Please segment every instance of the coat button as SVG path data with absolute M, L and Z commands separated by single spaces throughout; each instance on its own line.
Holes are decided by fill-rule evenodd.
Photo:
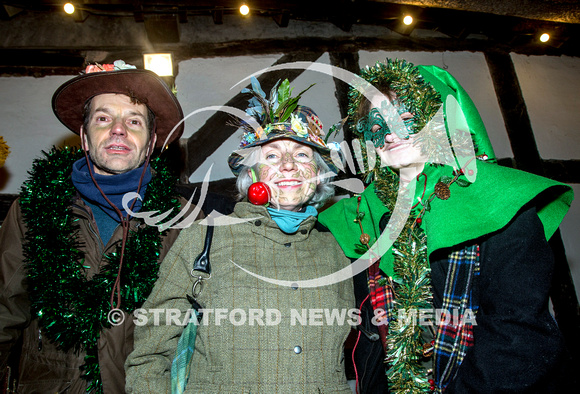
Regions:
M 294 351 L 296 354 L 300 354 L 302 352 L 302 348 L 300 346 L 296 346 L 294 347 Z
M 287 247 L 291 247 L 291 243 L 285 243 L 284 246 Z
M 296 283 L 292 283 L 291 285 L 291 289 L 293 290 L 297 290 L 298 288 L 298 284 Z
M 261 225 L 261 221 L 259 220 L 257 220 L 254 222 L 255 226 L 260 226 Z
M 300 231 L 302 235 L 303 233 L 304 235 L 308 233 L 308 230 L 304 229 L 303 229 Z

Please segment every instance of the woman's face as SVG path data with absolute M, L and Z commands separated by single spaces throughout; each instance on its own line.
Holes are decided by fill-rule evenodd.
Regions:
M 265 182 L 270 188 L 272 192 L 271 204 L 275 208 L 296 211 L 300 210 L 313 196 L 320 181 L 317 177 L 319 170 L 314 158 L 314 152 L 311 147 L 289 139 L 280 139 L 268 143 L 261 146 L 261 155 L 260 162 L 257 167 L 257 175 L 258 181 Z
M 395 126 L 385 119 L 381 119 L 381 121 L 369 125 L 371 132 L 376 133 L 380 131 L 385 134 L 384 139 L 384 145 L 374 148 L 381 160 L 381 166 L 387 166 L 399 172 L 402 179 L 409 181 L 421 172 L 427 159 L 423 153 L 420 146 L 415 141 L 416 135 L 410 134 L 405 138 L 396 134 L 407 134 L 409 131 L 396 133 Z M 413 114 L 403 109 L 400 103 L 391 96 L 391 102 L 397 110 L 404 123 L 407 124 L 412 121 Z M 385 96 L 381 95 L 375 95 L 371 101 L 371 111 L 375 109 L 380 111 L 382 102 Z M 380 130 L 386 127 L 390 130 Z

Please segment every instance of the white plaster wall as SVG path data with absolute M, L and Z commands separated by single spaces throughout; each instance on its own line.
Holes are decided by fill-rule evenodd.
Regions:
M 577 98 L 580 87 L 580 59 L 565 56 L 559 57 L 527 56 L 514 54 L 512 57 L 527 107 L 535 138 L 542 159 L 580 159 L 580 134 L 577 129 L 580 124 L 580 103 Z M 576 198 L 573 202 L 570 210 L 560 227 L 570 267 L 575 283 L 577 296 L 580 300 L 580 246 L 579 242 L 580 228 L 580 184 L 573 184 Z
M 269 55 L 267 56 L 244 56 L 229 58 L 190 59 L 179 63 L 179 73 L 176 78 L 177 96 L 182 106 L 186 118 L 183 138 L 187 138 L 194 134 L 215 112 L 214 110 L 200 112 L 190 115 L 195 111 L 208 107 L 221 106 L 240 92 L 241 88 L 231 89 L 235 84 L 257 70 L 270 66 L 282 55 Z M 227 164 L 227 157 L 234 150 L 238 148 L 242 132 L 237 131 L 209 157 L 204 162 L 189 178 L 190 182 L 201 182 L 211 166 L 211 179 L 215 180 L 232 177 L 232 175 Z
M 577 129 L 580 124 L 580 103 L 578 96 L 580 89 L 580 59 L 569 57 L 526 56 L 513 54 L 512 57 L 525 101 L 539 151 L 542 159 L 580 159 L 580 134 Z
M 71 77 L 52 76 L 43 78 L 23 77 L 0 77 L 0 134 L 10 147 L 11 152 L 4 166 L 0 171 L 0 193 L 18 193 L 21 185 L 27 177 L 27 172 L 30 168 L 34 159 L 40 156 L 42 150 L 47 151 L 54 145 L 61 146 L 68 144 L 78 145 L 78 139 L 59 122 L 53 113 L 51 103 L 53 93 L 61 84 Z

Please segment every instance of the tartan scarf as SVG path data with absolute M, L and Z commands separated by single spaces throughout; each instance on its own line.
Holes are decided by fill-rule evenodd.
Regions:
M 461 324 L 465 315 L 465 310 L 470 309 L 475 314 L 478 308 L 472 296 L 473 279 L 479 274 L 479 245 L 474 245 L 450 253 L 448 257 L 449 267 L 446 279 L 443 297 L 441 322 L 437 330 L 434 346 L 434 379 L 437 392 L 443 392 L 445 388 L 454 377 L 466 354 L 468 348 L 473 346 L 473 324 Z M 371 303 L 374 310 L 382 309 L 387 312 L 389 321 L 394 317 L 394 300 L 392 291 L 389 286 L 382 286 L 378 284 L 379 280 L 387 278 L 378 268 L 378 263 L 374 263 L 369 269 L 368 283 Z M 388 330 L 388 325 L 378 325 L 379 332 L 384 349 Z M 456 309 L 457 313 L 453 317 L 453 313 Z
M 380 285 L 379 282 L 382 278 L 386 279 L 379 268 L 379 260 L 369 267 L 368 274 L 368 282 L 371 305 L 372 305 L 374 311 L 382 310 L 386 312 L 386 316 L 377 319 L 379 325 L 377 326 L 384 352 L 386 353 L 386 337 L 388 334 L 388 325 L 384 320 L 390 321 L 394 312 L 394 306 L 393 293 L 390 286 Z
M 449 312 L 457 310 L 459 319 L 454 322 L 454 316 L 447 316 L 450 322 L 446 324 L 447 319 L 442 315 L 442 322 L 438 327 L 434 348 L 434 361 L 435 383 L 439 391 L 443 391 L 448 384 L 455 376 L 459 367 L 463 360 L 469 347 L 473 346 L 473 324 L 461 324 L 468 308 L 475 313 L 478 307 L 473 299 L 472 292 L 474 278 L 479 275 L 479 245 L 473 245 L 451 253 L 448 257 L 449 267 L 443 297 L 442 310 Z

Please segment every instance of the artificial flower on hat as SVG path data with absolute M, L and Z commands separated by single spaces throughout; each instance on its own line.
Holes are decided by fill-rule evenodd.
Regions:
M 278 81 L 271 90 L 268 98 L 256 77 L 251 77 L 251 89 L 245 88 L 240 92 L 253 95 L 248 102 L 248 108 L 244 111 L 248 116 L 256 120 L 260 126 L 255 128 L 248 122 L 242 119 L 232 122 L 233 126 L 242 128 L 244 132 L 238 150 L 232 153 L 228 159 L 228 163 L 233 173 L 237 176 L 244 165 L 250 167 L 254 164 L 254 149 L 275 139 L 290 139 L 307 145 L 318 151 L 333 173 L 337 173 L 337 168 L 331 159 L 330 150 L 324 139 L 326 134 L 322 123 L 316 113 L 311 108 L 297 104 L 303 94 L 311 88 L 314 84 L 303 90 L 296 96 L 292 96 L 292 89 L 288 79 Z
M 85 74 L 96 72 L 101 72 L 116 71 L 130 69 L 136 69 L 136 66 L 125 63 L 123 60 L 117 60 L 112 64 L 102 64 L 97 63 L 88 65 L 85 70 Z
M 251 89 L 246 88 L 242 89 L 241 93 L 250 93 L 253 97 L 249 99 L 246 114 L 257 120 L 261 127 L 255 129 L 249 124 L 243 120 L 236 125 L 245 129 L 240 146 L 242 148 L 263 143 L 280 136 L 276 134 L 292 134 L 326 149 L 326 144 L 319 138 L 325 134 L 318 116 L 312 110 L 306 111 L 300 111 L 301 108 L 307 108 L 298 105 L 298 101 L 305 92 L 311 88 L 314 84 L 303 90 L 297 96 L 292 97 L 292 89 L 288 79 L 278 81 L 271 91 L 268 98 L 263 90 L 259 82 L 255 77 L 251 77 Z

